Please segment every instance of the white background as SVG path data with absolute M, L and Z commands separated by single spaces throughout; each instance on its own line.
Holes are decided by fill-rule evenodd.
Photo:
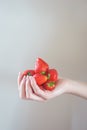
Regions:
M 78 97 L 70 95 L 62 95 L 45 103 L 40 103 L 32 101 L 26 101 L 20 100 L 18 96 L 17 83 L 17 78 L 18 72 L 30 68 L 28 69 L 34 68 L 34 64 L 37 57 L 40 57 L 47 61 L 50 67 L 54 67 L 59 71 L 59 76 L 71 78 L 71 79 L 80 81 L 87 82 L 87 0 L 14 0 L 0 0 L 0 130 L 87 130 L 87 101 Z

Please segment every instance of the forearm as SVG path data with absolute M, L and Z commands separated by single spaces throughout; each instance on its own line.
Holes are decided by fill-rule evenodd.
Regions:
M 68 93 L 71 94 L 82 97 L 86 99 L 87 99 L 87 84 L 81 83 L 82 82 L 78 82 L 71 80 L 69 80 L 68 85 Z

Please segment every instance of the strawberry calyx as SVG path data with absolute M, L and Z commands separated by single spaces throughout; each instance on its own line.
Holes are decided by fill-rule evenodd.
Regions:
M 44 71 L 42 71 L 41 74 L 44 75 L 47 73 Z
M 28 72 L 27 75 L 32 76 L 30 72 Z
M 51 87 L 55 85 L 55 82 L 51 81 L 47 83 L 48 87 Z

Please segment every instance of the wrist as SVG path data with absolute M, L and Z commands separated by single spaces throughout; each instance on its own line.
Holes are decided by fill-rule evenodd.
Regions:
M 72 89 L 71 80 L 69 79 L 63 79 L 63 81 L 64 85 L 62 86 L 64 86 L 63 91 L 64 94 L 67 94 L 72 93 Z
M 66 89 L 65 93 L 69 94 L 73 94 L 74 88 L 73 82 L 74 83 L 75 82 L 69 79 L 66 79 Z

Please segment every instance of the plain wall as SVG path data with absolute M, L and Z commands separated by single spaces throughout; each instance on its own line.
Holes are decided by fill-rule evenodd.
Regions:
M 78 97 L 70 95 L 62 95 L 45 103 L 41 103 L 32 101 L 28 101 L 20 100 L 18 95 L 17 82 L 17 78 L 18 72 L 30 68 L 34 68 L 34 64 L 37 57 L 40 57 L 47 61 L 50 67 L 55 67 L 58 71 L 60 77 L 67 77 L 76 80 L 80 81 L 87 82 L 87 1 L 85 0 L 25 0 L 18 0 L 12 1 L 14 0 L 0 1 L 0 130 L 87 130 L 87 101 Z

